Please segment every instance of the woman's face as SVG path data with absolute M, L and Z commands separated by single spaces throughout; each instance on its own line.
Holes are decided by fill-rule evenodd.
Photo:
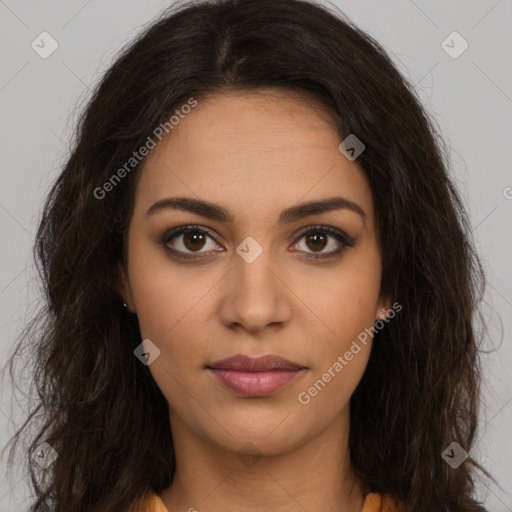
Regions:
M 121 290 L 130 310 L 137 314 L 143 339 L 148 339 L 161 351 L 148 367 L 168 402 L 173 436 L 188 436 L 237 453 L 248 442 L 262 454 L 283 453 L 301 445 L 328 429 L 346 427 L 349 417 L 349 400 L 364 372 L 371 347 L 371 337 L 365 345 L 357 337 L 374 323 L 389 305 L 380 298 L 381 263 L 371 193 L 367 179 L 357 163 L 346 158 L 338 148 L 341 141 L 327 115 L 315 102 L 269 90 L 262 93 L 234 93 L 211 96 L 199 102 L 148 155 L 136 192 L 134 211 L 129 227 L 127 272 Z M 272 354 L 290 361 L 292 366 L 270 360 L 266 366 L 218 362 L 237 355 L 253 358 Z M 336 198 L 335 208 L 300 206 Z M 179 207 L 170 205 L 171 198 L 190 198 Z M 182 226 L 197 226 L 188 233 L 171 233 Z M 154 346 L 145 342 L 144 348 L 151 352 Z

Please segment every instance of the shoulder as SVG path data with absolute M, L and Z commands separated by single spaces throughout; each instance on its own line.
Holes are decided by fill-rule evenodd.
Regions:
M 128 512 L 169 512 L 162 501 L 159 496 L 149 489 L 145 493 L 140 499 L 133 503 Z
M 400 512 L 401 509 L 400 504 L 398 501 L 389 495 L 375 492 L 376 493 L 370 493 L 366 495 L 361 512 Z
M 399 502 L 390 496 L 382 493 L 370 493 L 366 495 L 361 512 L 400 512 Z M 132 506 L 128 512 L 169 512 L 158 495 L 148 489 L 144 495 L 136 502 Z

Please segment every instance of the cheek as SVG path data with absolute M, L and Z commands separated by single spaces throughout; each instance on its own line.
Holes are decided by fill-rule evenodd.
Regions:
M 349 404 L 350 399 L 365 371 L 371 350 L 373 329 L 375 318 L 375 305 L 378 298 L 379 286 L 371 280 L 357 279 L 347 280 L 336 291 L 329 294 L 329 301 L 324 304 L 323 316 L 328 319 L 331 334 L 315 345 L 314 364 L 311 369 L 311 374 L 301 387 L 297 396 L 297 400 L 309 414 L 327 422 Z
M 318 408 L 318 414 L 326 415 L 326 411 L 333 411 L 349 401 L 350 397 L 357 386 L 366 368 L 372 344 L 372 330 L 375 320 L 376 306 L 379 298 L 381 273 L 380 256 L 376 246 L 372 246 L 352 257 L 337 275 L 335 281 L 332 276 L 326 275 L 326 285 L 322 286 L 323 278 L 317 281 L 316 293 L 310 297 L 310 303 L 314 305 L 314 311 L 329 329 L 329 335 L 323 338 L 323 342 L 315 344 L 315 363 L 310 377 L 300 390 L 305 394 L 301 403 L 307 402 L 314 409 Z
M 194 265 L 178 267 L 169 260 L 167 256 L 147 243 L 135 243 L 130 254 L 128 271 L 142 339 L 149 339 L 160 349 L 160 354 L 149 368 L 159 387 L 170 402 L 182 400 L 186 394 L 184 388 L 192 392 L 196 384 L 193 379 L 194 372 L 203 370 L 205 352 L 205 345 L 209 342 L 207 329 L 204 324 L 211 315 L 212 304 L 208 301 L 220 275 L 202 270 L 200 278 Z
M 371 344 L 363 345 L 359 342 L 359 348 L 355 350 L 350 361 L 341 356 L 342 363 L 336 357 L 322 370 L 314 374 L 298 393 L 297 402 L 310 417 L 316 417 L 318 422 L 322 417 L 323 419 L 320 423 L 330 422 L 341 410 L 349 406 L 351 396 L 359 383 L 367 365 Z
M 161 248 L 157 247 L 153 242 L 143 241 L 139 243 L 135 241 L 130 248 L 129 271 L 131 287 L 142 336 L 150 339 L 156 343 L 167 343 L 174 335 L 195 305 L 201 300 L 208 288 L 208 283 L 194 284 L 193 270 L 181 269 L 177 270 Z
M 318 280 L 314 295 L 309 297 L 314 310 L 330 329 L 331 334 L 338 343 L 327 345 L 327 350 L 334 348 L 341 353 L 347 350 L 353 340 L 367 328 L 373 326 L 376 318 L 376 310 L 380 295 L 381 267 L 380 255 L 375 243 L 367 243 L 365 247 L 349 255 L 335 276 L 327 273 Z

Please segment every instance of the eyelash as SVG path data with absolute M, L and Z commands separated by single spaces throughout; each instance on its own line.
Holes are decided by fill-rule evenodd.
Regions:
M 325 254 L 319 253 L 309 253 L 304 257 L 314 260 L 333 258 L 339 256 L 344 252 L 346 248 L 350 248 L 354 247 L 356 240 L 342 232 L 323 225 L 316 225 L 310 227 L 299 235 L 295 243 L 309 234 L 318 233 L 329 235 L 336 239 L 342 246 L 338 249 Z M 208 236 L 217 242 L 208 229 L 195 225 L 185 225 L 172 230 L 164 234 L 160 242 L 166 251 L 170 252 L 173 257 L 184 259 L 197 259 L 207 257 L 208 253 L 204 252 L 201 256 L 191 253 L 184 253 L 171 248 L 167 245 L 169 241 L 184 233 L 197 232 Z

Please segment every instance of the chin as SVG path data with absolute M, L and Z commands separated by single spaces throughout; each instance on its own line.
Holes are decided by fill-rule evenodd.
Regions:
M 308 441 L 308 439 L 314 437 L 316 429 L 308 427 L 304 421 L 298 421 L 295 415 L 289 410 L 281 409 L 278 414 L 274 412 L 261 412 L 250 414 L 245 414 L 241 411 L 235 415 L 221 414 L 222 421 L 221 426 L 216 423 L 201 426 L 202 435 L 212 443 L 237 454 L 254 456 L 261 455 L 269 456 L 285 454 L 295 449 Z M 318 431 L 323 430 L 318 424 Z

